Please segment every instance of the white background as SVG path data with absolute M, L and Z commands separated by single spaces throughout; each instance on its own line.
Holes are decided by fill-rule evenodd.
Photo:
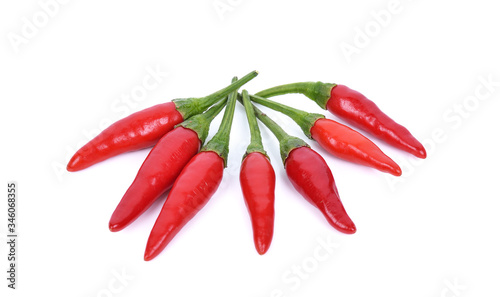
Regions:
M 498 174 L 500 74 L 499 9 L 490 1 L 261 1 L 69 1 L 42 8 L 48 0 L 34 1 L 3 1 L 0 5 L 1 182 L 3 186 L 0 213 L 2 242 L 6 241 L 6 181 L 17 180 L 19 189 L 18 216 L 18 291 L 9 290 L 1 280 L 3 296 L 266 296 L 499 296 L 500 259 Z M 359 229 L 355 235 L 344 235 L 331 228 L 321 214 L 292 189 L 279 159 L 277 142 L 267 130 L 262 132 L 277 175 L 275 236 L 268 254 L 259 257 L 254 248 L 248 215 L 241 195 L 238 178 L 239 163 L 249 137 L 243 109 L 237 105 L 229 161 L 221 187 L 204 209 L 184 228 L 159 257 L 150 262 L 143 262 L 144 246 L 164 198 L 127 229 L 113 234 L 107 228 L 109 217 L 136 174 L 148 150 L 124 154 L 77 173 L 67 173 L 63 169 L 72 153 L 105 125 L 131 113 L 174 98 L 206 95 L 228 84 L 234 75 L 242 76 L 255 69 L 261 74 L 245 86 L 251 93 L 275 85 L 299 81 L 320 81 L 344 84 L 363 93 L 376 102 L 383 111 L 405 126 L 427 146 L 428 158 L 422 161 L 377 140 L 373 140 L 404 169 L 403 177 L 395 179 L 386 174 L 331 157 L 310 141 L 312 147 L 322 153 L 331 167 L 344 205 Z M 157 86 L 142 97 L 129 97 L 148 75 L 148 67 L 164 73 Z M 303 96 L 293 95 L 275 98 L 291 105 L 336 119 Z M 290 133 L 301 137 L 300 129 L 288 119 L 269 112 Z M 6 279 L 7 245 L 0 244 L 1 279 Z M 497 83 L 488 90 L 481 81 L 489 79 Z M 212 124 L 211 135 L 220 121 L 220 116 Z M 347 55 L 342 49 L 350 46 L 355 51 Z

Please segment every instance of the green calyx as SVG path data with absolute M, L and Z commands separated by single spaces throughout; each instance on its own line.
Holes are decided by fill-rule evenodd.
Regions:
M 299 83 L 294 83 L 282 85 L 270 88 L 259 92 L 254 95 L 266 98 L 284 94 L 297 93 L 303 94 L 318 104 L 321 108 L 326 109 L 326 105 L 330 97 L 331 93 L 331 89 L 337 85 L 335 84 L 326 83 L 318 82 L 297 82 Z
M 251 139 L 249 144 L 243 157 L 244 160 L 249 153 L 257 152 L 265 155 L 269 160 L 269 157 L 264 149 L 262 142 L 262 139 L 253 107 L 250 101 L 248 93 L 246 90 L 243 90 L 241 96 L 242 97 L 237 99 L 240 100 L 244 106 L 248 121 L 250 132 Z
M 227 159 L 229 151 L 229 141 L 232 124 L 237 97 L 237 89 L 235 89 L 229 96 L 223 118 L 218 130 L 214 136 L 200 151 L 212 151 L 218 154 L 222 158 L 224 162 L 224 166 L 227 167 Z M 234 76 L 233 82 L 238 79 Z
M 210 124 L 215 117 L 217 116 L 227 103 L 227 97 L 219 102 L 204 113 L 195 115 L 189 118 L 176 126 L 177 127 L 183 127 L 192 130 L 197 133 L 198 137 L 203 145 L 208 135 L 209 131 Z
M 311 113 L 294 108 L 256 95 L 250 95 L 251 100 L 255 102 L 280 112 L 288 116 L 298 124 L 306 136 L 310 139 L 312 139 L 311 133 L 310 131 L 316 121 L 325 117 L 324 115 L 315 113 Z
M 205 97 L 197 98 L 184 98 L 171 100 L 173 101 L 176 107 L 177 111 L 180 112 L 184 119 L 187 119 L 192 116 L 204 112 L 208 108 L 226 96 L 230 93 L 239 89 L 243 85 L 254 78 L 258 75 L 258 71 L 253 71 L 240 79 L 232 82 L 230 85 L 220 90 Z
M 279 141 L 280 147 L 280 154 L 284 165 L 286 161 L 291 151 L 297 148 L 304 147 L 311 147 L 301 139 L 297 137 L 291 136 L 287 136 L 289 137 L 284 138 Z
M 282 161 L 284 165 L 289 154 L 293 149 L 301 147 L 310 147 L 307 143 L 300 138 L 288 135 L 280 126 L 265 114 L 257 108 L 258 107 L 253 106 L 256 117 L 265 125 L 266 125 L 277 138 L 279 142 L 280 146 L 280 153 Z

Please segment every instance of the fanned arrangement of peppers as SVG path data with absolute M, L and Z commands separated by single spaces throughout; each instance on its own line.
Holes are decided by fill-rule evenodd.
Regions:
M 320 114 L 307 112 L 267 99 L 274 96 L 295 93 L 303 94 L 343 121 L 372 135 L 392 146 L 422 158 L 427 156 L 423 146 L 408 130 L 385 114 L 371 101 L 362 94 L 343 85 L 315 82 L 302 82 L 276 86 L 251 95 L 245 89 L 239 94 L 238 89 L 258 75 L 253 71 L 240 79 L 234 78 L 230 85 L 206 97 L 177 99 L 136 112 L 114 123 L 77 151 L 67 165 L 67 171 L 78 171 L 119 154 L 149 147 L 153 147 L 140 168 L 134 180 L 118 204 L 109 221 L 109 229 L 114 232 L 124 229 L 149 208 L 156 200 L 168 191 L 168 195 L 149 236 L 144 256 L 145 261 L 153 259 L 166 247 L 171 240 L 206 204 L 217 190 L 221 182 L 229 151 L 229 138 L 237 100 L 244 106 L 250 132 L 250 140 L 242 160 L 239 179 L 243 198 L 250 216 L 255 247 L 259 254 L 265 254 L 269 248 L 273 237 L 275 189 L 276 177 L 268 155 L 264 149 L 257 121 L 262 122 L 278 139 L 285 172 L 294 188 L 309 202 L 321 212 L 329 224 L 342 233 L 351 234 L 356 233 L 356 227 L 343 206 L 331 170 L 323 157 L 300 138 L 288 134 L 269 117 L 258 109 L 252 102 L 259 104 L 285 114 L 298 124 L 308 138 L 316 141 L 325 151 L 338 158 L 369 167 L 397 176 L 402 174 L 401 168 L 374 143 L 358 131 Z M 205 144 L 211 121 L 225 108 L 221 124 L 215 135 Z

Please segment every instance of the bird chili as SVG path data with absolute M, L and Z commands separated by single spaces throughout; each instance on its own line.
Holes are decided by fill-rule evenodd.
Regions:
M 189 220 L 193 218 L 206 204 L 215 192 L 220 184 L 227 161 L 229 142 L 229 137 L 236 103 L 237 91 L 234 91 L 229 97 L 223 119 L 218 131 L 210 141 L 203 147 L 201 152 L 194 156 L 183 169 L 175 181 L 149 236 L 144 256 L 145 261 L 149 261 L 158 255 Z
M 348 127 L 330 119 L 325 119 L 323 115 L 310 113 L 257 96 L 250 96 L 253 101 L 283 113 L 293 119 L 301 128 L 308 137 L 317 141 L 319 145 L 336 157 L 355 163 L 370 167 L 398 176 L 402 174 L 400 167 L 390 158 L 382 152 L 378 146 L 358 132 Z
M 285 131 L 272 120 L 258 109 L 254 107 L 255 113 L 258 119 L 267 126 L 278 139 L 280 144 L 280 151 L 286 172 L 289 179 L 296 190 L 309 202 L 319 209 L 330 224 L 339 231 L 348 234 L 352 234 L 356 232 L 356 227 L 346 212 L 343 206 L 338 193 L 332 173 L 325 160 L 317 153 L 308 146 L 304 141 L 299 138 L 288 135 Z
M 210 123 L 226 104 L 226 98 L 202 114 L 196 115 L 190 118 L 178 125 L 171 131 L 161 138 L 148 155 L 140 168 L 134 181 L 128 189 L 113 213 L 109 223 L 109 229 L 112 231 L 120 231 L 132 222 L 151 206 L 152 203 L 170 188 L 181 171 L 193 156 L 198 152 L 208 133 Z
M 265 98 L 290 93 L 302 93 L 314 101 L 323 109 L 327 109 L 336 116 L 357 127 L 367 131 L 395 147 L 408 152 L 420 158 L 426 158 L 426 151 L 422 144 L 404 127 L 393 120 L 379 109 L 377 105 L 362 94 L 343 85 L 331 84 L 319 82 L 304 82 L 282 85 L 267 89 L 255 94 Z
M 70 160 L 67 166 L 67 171 L 78 171 L 109 158 L 125 152 L 137 150 L 152 146 L 164 135 L 178 124 L 192 116 L 201 113 L 216 102 L 255 77 L 258 73 L 253 71 L 242 78 L 238 81 L 206 97 L 196 98 L 175 99 L 170 102 L 156 105 L 132 114 L 116 122 L 107 128 L 77 151 Z
M 245 202 L 252 222 L 253 234 L 255 247 L 258 253 L 262 255 L 268 250 L 272 240 L 274 225 L 275 173 L 267 155 L 263 147 L 260 132 L 257 123 L 252 104 L 250 102 L 247 90 L 242 90 L 242 99 L 245 109 L 250 129 L 251 140 L 248 146 L 241 165 L 240 174 L 240 183 Z

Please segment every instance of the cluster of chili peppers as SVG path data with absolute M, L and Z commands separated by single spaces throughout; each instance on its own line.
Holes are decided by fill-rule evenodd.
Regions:
M 267 99 L 272 96 L 294 93 L 301 93 L 346 122 L 378 138 L 395 147 L 421 158 L 426 158 L 425 149 L 408 130 L 384 114 L 375 104 L 360 93 L 345 86 L 318 82 L 295 83 L 273 87 L 251 95 L 245 90 L 238 94 L 238 89 L 256 76 L 258 72 L 254 71 L 238 80 L 235 76 L 230 85 L 206 97 L 198 98 L 177 99 L 139 111 L 113 124 L 77 151 L 67 165 L 67 171 L 77 171 L 122 153 L 153 146 L 138 172 L 136 177 L 118 204 L 109 221 L 109 229 L 113 232 L 123 230 L 151 206 L 153 202 L 168 191 L 168 196 L 152 229 L 147 243 L 144 259 L 148 261 L 156 257 L 182 228 L 209 200 L 216 191 L 222 179 L 229 151 L 229 137 L 237 101 L 243 104 L 247 117 L 251 138 L 241 164 L 240 181 L 243 197 L 251 219 L 255 248 L 260 255 L 266 253 L 272 241 L 274 225 L 275 173 L 263 145 L 257 118 L 279 139 L 280 151 L 285 171 L 294 188 L 308 201 L 321 211 L 329 224 L 342 233 L 351 234 L 356 233 L 356 227 L 342 205 L 332 172 L 325 160 L 302 139 L 289 135 L 270 118 L 253 105 L 251 101 L 283 113 L 295 121 L 307 137 L 314 140 L 328 152 L 338 158 L 369 167 L 397 176 L 402 174 L 400 167 L 375 144 L 360 133 L 321 114 L 310 113 Z M 218 132 L 205 144 L 211 121 L 226 107 Z

